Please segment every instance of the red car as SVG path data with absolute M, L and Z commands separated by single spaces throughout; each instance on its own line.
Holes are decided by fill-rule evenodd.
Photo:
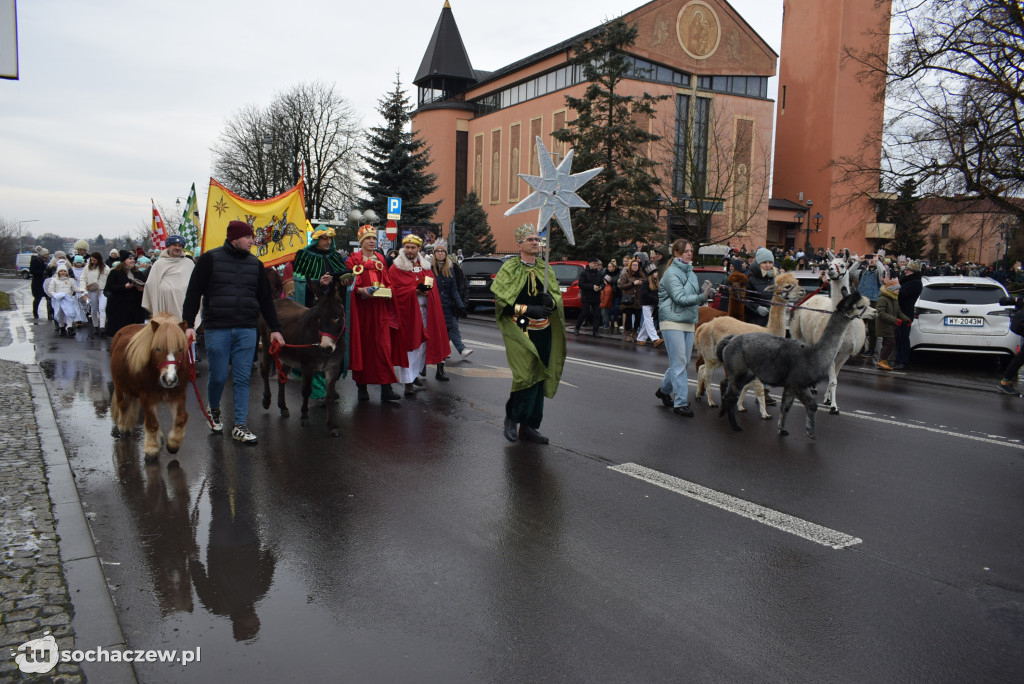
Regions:
M 565 309 L 579 309 L 581 305 L 579 296 L 578 279 L 580 274 L 588 265 L 586 261 L 552 261 L 551 265 L 559 284 Z

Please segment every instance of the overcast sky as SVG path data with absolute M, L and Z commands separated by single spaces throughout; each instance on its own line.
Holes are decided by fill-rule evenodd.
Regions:
M 71 237 L 114 236 L 134 231 L 150 218 L 150 196 L 170 214 L 175 214 L 175 202 L 195 182 L 203 214 L 210 174 L 211 148 L 228 118 L 244 104 L 267 105 L 275 94 L 305 80 L 334 83 L 368 126 L 377 124 L 376 102 L 392 85 L 397 70 L 415 102 L 411 84 L 445 0 L 393 0 L 379 3 L 330 0 L 183 0 L 156 2 L 133 0 L 22 0 L 18 1 L 19 81 L 0 80 L 0 218 L 15 221 L 39 219 L 22 227 L 37 235 L 48 231 Z M 474 69 L 494 70 L 640 6 L 642 2 L 521 0 L 510 3 L 487 0 L 451 0 L 453 11 Z M 731 4 L 778 53 L 781 36 L 782 0 L 733 0 Z M 774 98 L 777 79 L 772 79 L 769 96 Z

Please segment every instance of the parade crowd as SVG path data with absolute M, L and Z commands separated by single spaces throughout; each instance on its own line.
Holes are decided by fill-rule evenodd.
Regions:
M 231 221 L 224 244 L 195 258 L 185 252 L 185 238 L 170 235 L 165 249 L 148 256 L 142 251 L 111 250 L 105 259 L 80 239 L 71 255 L 37 247 L 30 268 L 35 319 L 42 301 L 59 337 L 74 337 L 76 329 L 91 324 L 94 334 L 106 337 L 165 310 L 184 319 L 192 346 L 201 325 L 210 372 L 207 387 L 211 430 L 222 432 L 221 398 L 230 369 L 233 380 L 233 438 L 246 444 L 258 441 L 247 425 L 249 385 L 261 317 L 271 331 L 271 344 L 285 344 L 273 300 L 288 296 L 309 308 L 334 287 L 345 288 L 348 366 L 360 401 L 370 401 L 370 386 L 378 386 L 380 401 L 394 404 L 415 397 L 431 364 L 437 381 L 449 381 L 444 364 L 454 355 L 462 360 L 473 353 L 462 340 L 458 319 L 466 317 L 466 282 L 460 267 L 461 251 L 452 256 L 445 241 L 433 234 L 405 236 L 400 249 L 384 254 L 377 248 L 377 228 L 364 225 L 357 233 L 359 249 L 350 254 L 334 247 L 334 230 L 322 228 L 313 233 L 311 243 L 285 266 L 283 278 L 252 255 L 253 229 L 247 222 Z M 686 240 L 650 247 L 638 236 L 605 264 L 599 256 L 592 256 L 579 276 L 580 309 L 572 332 L 620 334 L 625 342 L 666 349 L 670 364 L 655 395 L 678 415 L 691 418 L 687 374 L 700 308 L 715 299 L 715 286 L 694 271 L 693 246 Z M 513 231 L 520 253 L 507 259 L 492 282 L 496 319 L 513 377 L 503 432 L 508 441 L 548 442 L 539 431 L 545 399 L 555 396 L 566 356 L 567 323 L 559 283 L 541 257 L 541 238 L 529 223 Z M 1006 284 L 1024 281 L 1020 262 L 1009 270 L 969 264 L 936 266 L 879 252 L 861 258 L 854 284 L 878 312 L 877 320 L 867 322 L 866 343 L 860 354 L 884 371 L 901 370 L 910 363 L 909 331 L 924 275 L 985 275 Z M 819 273 L 824 288 L 830 255 L 758 248 L 751 253 L 742 245 L 721 258 L 726 274 L 744 274 L 743 320 L 765 326 L 771 305 L 771 285 L 785 267 Z M 322 405 L 339 398 L 326 396 L 327 380 L 318 372 L 312 382 L 312 398 Z M 1002 392 L 1012 393 L 1019 357 L 999 385 Z M 718 286 L 718 308 L 729 309 L 730 286 Z

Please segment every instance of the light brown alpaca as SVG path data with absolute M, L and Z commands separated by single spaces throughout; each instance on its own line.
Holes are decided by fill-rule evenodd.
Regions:
M 700 357 L 704 360 L 702 365 L 697 367 L 697 382 L 696 397 L 700 398 L 706 389 L 708 406 L 716 406 L 709 389 L 709 385 L 714 372 L 721 364 L 715 356 L 715 349 L 718 342 L 726 336 L 767 332 L 780 337 L 785 337 L 785 324 L 786 304 L 791 302 L 796 303 L 804 294 L 804 290 L 799 285 L 795 275 L 791 273 L 783 273 L 776 277 L 773 285 L 766 289 L 772 293 L 772 304 L 767 327 L 760 326 L 733 319 L 729 317 L 717 318 L 702 327 L 695 335 L 695 346 Z M 765 408 L 765 391 L 760 381 L 756 380 L 742 389 L 739 410 L 743 412 L 742 399 L 749 386 L 753 387 L 762 418 L 766 419 L 770 417 Z

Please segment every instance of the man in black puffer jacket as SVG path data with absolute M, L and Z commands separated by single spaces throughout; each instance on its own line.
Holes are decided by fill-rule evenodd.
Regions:
M 600 310 L 601 291 L 605 285 L 601 260 L 595 257 L 590 259 L 588 266 L 579 275 L 578 284 L 581 307 L 576 322 L 574 333 L 578 336 L 585 319 L 590 319 L 593 327 L 592 334 L 597 337 L 601 319 Z
M 250 374 L 258 338 L 258 317 L 262 314 L 272 332 L 270 340 L 284 344 L 269 282 L 261 261 L 250 251 L 254 241 L 252 226 L 242 221 L 230 221 L 224 245 L 202 254 L 197 260 L 186 291 L 182 317 L 188 327 L 187 335 L 190 343 L 195 336 L 193 326 L 202 298 L 205 341 L 209 364 L 208 399 L 212 421 L 211 429 L 218 434 L 223 430 L 220 407 L 221 396 L 226 383 L 229 364 L 233 370 L 234 427 L 231 437 L 243 443 L 255 443 L 258 439 L 247 427 Z
M 920 262 L 910 261 L 904 266 L 904 270 L 900 277 L 901 286 L 898 298 L 898 302 L 901 312 L 911 319 L 911 325 L 899 326 L 896 331 L 896 350 L 894 370 L 902 370 L 910 363 L 910 329 L 913 324 L 915 305 L 923 290 L 923 286 Z

